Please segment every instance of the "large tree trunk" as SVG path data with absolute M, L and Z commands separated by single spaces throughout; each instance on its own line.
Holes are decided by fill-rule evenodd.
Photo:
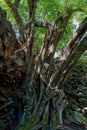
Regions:
M 66 82 L 71 74 L 80 56 L 84 53 L 87 48 L 87 36 L 81 37 L 85 34 L 87 27 L 87 18 L 82 22 L 80 26 L 77 30 L 75 34 L 69 42 L 62 55 L 58 59 L 54 59 L 54 55 L 57 44 L 61 40 L 69 19 L 72 14 L 74 10 L 73 9 L 69 9 L 66 11 L 66 15 L 64 16 L 60 26 L 58 27 L 57 28 L 55 24 L 53 25 L 42 23 L 36 23 L 35 20 L 35 13 L 37 0 L 35 0 L 33 3 L 32 0 L 28 0 L 29 12 L 29 17 L 30 21 L 29 26 L 29 38 L 28 38 L 26 43 L 20 48 L 20 44 L 18 42 L 10 24 L 6 19 L 6 17 L 4 22 L 7 24 L 1 25 L 2 29 L 0 33 L 0 42 L 1 54 L 0 52 L 1 59 L 0 70 L 1 78 L 3 78 L 3 83 L 4 81 L 7 86 L 8 82 L 13 88 L 16 81 L 17 85 L 16 91 L 18 87 L 22 86 L 19 90 L 20 93 L 22 93 L 20 98 L 19 93 L 17 95 L 17 90 L 16 92 L 16 96 L 18 96 L 17 100 L 21 100 L 21 105 L 20 109 L 22 109 L 22 105 L 23 105 L 25 113 L 27 119 L 28 117 L 28 122 L 26 121 L 28 124 L 29 130 L 64 130 L 64 129 L 68 130 L 72 129 L 73 130 L 85 130 L 85 128 L 83 124 L 78 122 L 71 121 L 67 121 L 67 117 L 68 105 L 69 103 L 66 95 L 64 91 L 66 87 Z M 33 53 L 34 36 L 35 32 L 35 27 L 38 27 L 36 26 L 40 26 L 48 28 L 48 32 L 46 33 L 44 42 L 42 47 L 38 55 L 39 56 L 34 56 Z M 9 3 L 9 0 L 5 0 L 13 12 L 18 25 L 21 23 L 21 27 L 19 29 L 22 37 L 21 37 L 23 41 L 25 41 L 24 36 L 24 29 L 23 24 L 18 14 L 17 9 L 16 7 L 14 11 L 14 6 L 12 5 L 17 4 L 17 1 L 13 4 Z M 0 112 L 4 108 L 6 108 L 10 104 L 6 104 L 0 108 Z M 10 127 L 8 129 L 13 129 L 13 124 L 10 123 Z M 1 87 L 2 93 L 4 92 L 2 82 Z M 8 30 L 7 25 L 8 24 L 12 30 Z M 11 97 L 12 101 L 15 100 L 15 96 Z M 14 110 L 15 111 L 19 106 L 18 104 L 15 105 L 18 105 Z M 6 69 L 4 73 L 4 65 Z M 11 94 L 13 90 L 9 92 L 11 96 Z M 7 114 L 9 111 L 9 109 L 7 109 Z M 10 32 L 11 36 L 8 36 Z M 25 76 L 22 78 L 23 74 Z M 7 130 L 7 129 L 7 125 L 5 129 Z M 21 2 L 19 1 L 18 5 Z M 7 75 L 7 79 L 6 81 L 6 77 Z M 6 89 L 5 87 L 5 91 L 6 93 Z M 23 82 L 20 81 L 23 80 Z M 56 63 L 57 60 L 57 65 Z
M 16 52 L 16 50 L 20 49 L 20 43 L 18 43 L 17 39 L 11 24 L 7 19 L 6 21 L 6 13 L 0 8 L 0 43 L 0 130 L 13 130 L 16 126 L 20 120 L 24 112 L 24 104 L 22 96 L 23 91 L 21 86 L 22 86 L 23 75 L 25 74 L 24 59 L 23 60 L 24 56 L 22 51 L 22 53 Z
M 64 91 L 63 89 L 51 88 L 44 82 L 40 76 L 40 75 L 36 74 L 30 81 L 24 81 L 24 89 L 26 92 L 25 101 L 26 99 L 27 104 L 25 109 L 26 113 L 26 119 L 23 123 L 22 125 L 25 126 L 26 123 L 27 125 L 28 123 L 27 127 L 25 127 L 25 129 L 36 130 L 66 130 L 64 129 L 71 130 L 85 130 L 85 125 L 82 123 L 76 120 L 76 117 L 74 117 L 74 113 L 72 109 L 73 108 L 69 108 L 69 100 L 67 95 Z M 67 114 L 69 114 L 68 110 L 72 112 L 72 120 L 69 120 L 69 118 L 67 118 Z M 18 130 L 22 129 L 22 127 L 18 127 L 21 128 Z M 72 98 L 73 96 L 70 98 Z

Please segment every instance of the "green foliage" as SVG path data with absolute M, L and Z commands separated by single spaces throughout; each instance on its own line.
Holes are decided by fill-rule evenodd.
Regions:
M 42 44 L 43 44 L 44 40 L 45 34 L 47 30 L 43 28 L 42 29 L 40 28 L 35 28 L 36 33 L 35 34 L 35 40 L 34 49 L 34 53 L 37 54 L 38 53 L 40 49 Z
M 4 7 L 4 11 L 5 9 L 7 13 L 7 19 L 9 19 L 13 24 L 15 21 L 15 20 L 12 13 L 11 12 L 11 11 L 7 5 L 4 0 L 0 0 L 0 5 L 3 9 Z
M 20 4 L 19 8 L 18 12 L 19 10 L 20 15 L 22 18 L 25 25 L 26 25 L 27 22 L 28 24 L 28 6 L 26 0 L 22 0 Z
M 74 9 L 78 8 L 81 9 L 80 8 L 84 10 L 82 11 L 80 11 L 80 10 L 76 12 L 74 13 L 69 21 L 69 24 L 67 25 L 66 32 L 65 32 L 63 37 L 59 44 L 58 45 L 56 50 L 61 50 L 62 48 L 62 51 L 69 40 L 79 24 L 86 15 L 87 10 L 86 9 L 87 4 L 86 1 L 82 0 L 78 0 L 74 2 L 70 0 L 52 0 L 48 1 L 44 0 L 40 0 L 40 1 L 37 6 L 38 7 L 36 13 L 36 20 L 39 21 L 45 21 L 50 22 L 51 20 L 51 23 L 55 23 L 53 22 L 57 19 L 58 15 L 58 12 L 61 12 L 62 16 L 65 16 L 65 11 L 66 13 L 67 8 L 73 7 Z
M 43 0 L 39 0 L 38 3 L 36 11 L 36 21 L 45 21 L 49 22 L 54 23 L 55 21 L 58 17 L 58 12 L 59 12 L 63 15 L 61 16 L 65 16 L 65 11 L 66 13 L 67 8 L 71 8 L 73 7 L 74 9 L 79 8 L 79 9 L 80 10 L 73 14 L 73 15 L 69 21 L 69 24 L 67 25 L 66 32 L 65 32 L 63 37 L 59 44 L 58 43 L 57 51 L 58 49 L 61 50 L 62 48 L 62 51 L 69 40 L 73 33 L 76 29 L 78 25 L 86 15 L 87 11 L 87 1 L 85 0 L 77 0 L 74 2 L 71 0 L 49 0 L 51 1 Z M 42 28 L 41 29 L 37 29 L 36 27 L 35 41 L 35 45 L 34 50 L 37 52 L 40 48 L 43 42 L 43 38 L 45 34 L 46 30 Z M 27 1 L 23 0 L 20 3 L 19 10 L 18 8 L 19 13 L 21 16 L 23 20 L 24 25 L 26 25 L 27 22 L 28 24 L 28 8 Z M 14 25 L 15 23 L 16 25 L 15 20 L 12 13 L 11 12 L 11 11 L 4 0 L 0 0 L 0 4 L 7 12 L 7 19 L 9 19 Z M 9 0 L 13 3 L 15 1 L 13 0 Z M 81 9 L 83 9 L 83 13 L 82 11 Z

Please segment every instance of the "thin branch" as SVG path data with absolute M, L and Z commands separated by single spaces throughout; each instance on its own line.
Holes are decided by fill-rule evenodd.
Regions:
M 45 22 L 35 22 L 35 26 L 38 27 L 49 28 L 53 26 L 54 25 L 50 23 L 43 21 Z
M 34 21 L 35 27 L 47 28 L 48 29 L 54 26 L 52 23 L 50 23 L 43 21 L 38 21 L 40 22 Z M 28 29 L 29 24 L 27 23 L 25 26 L 25 30 Z
M 19 30 L 21 38 L 22 41 L 25 42 L 24 31 L 24 26 L 21 16 L 19 15 L 18 8 L 20 1 L 21 0 L 16 1 L 13 3 L 12 4 L 9 0 L 5 0 L 5 1 L 13 13 L 14 17 L 19 28 Z M 17 8 L 16 6 L 17 3 Z
M 14 102 L 10 101 L 4 104 L 4 105 L 0 107 L 0 111 L 7 107 L 13 103 Z

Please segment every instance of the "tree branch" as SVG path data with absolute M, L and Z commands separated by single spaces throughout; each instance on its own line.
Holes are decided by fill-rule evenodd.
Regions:
M 69 10 L 69 14 L 68 12 L 68 10 L 65 16 L 64 15 L 63 19 L 60 24 L 58 28 L 56 28 L 55 24 L 55 22 L 53 26 L 49 26 L 48 32 L 46 34 L 45 38 L 43 39 L 45 39 L 42 47 L 38 56 L 37 61 L 37 65 L 38 67 L 40 63 L 41 65 L 41 61 L 43 64 L 44 61 L 49 63 L 50 59 L 52 59 L 57 45 L 58 42 L 59 44 L 59 42 L 62 38 L 64 32 L 70 17 L 71 16 L 73 11 L 72 10 L 72 9 Z M 40 68 L 39 70 L 41 71 Z M 36 68 L 38 68 L 37 66 Z M 45 61 L 46 60 L 48 61 Z
M 82 36 L 83 36 L 87 29 L 87 16 L 79 26 L 79 28 L 78 28 L 73 36 L 68 43 L 65 49 L 64 50 L 64 51 L 60 59 L 63 63 L 64 62 L 73 50 L 76 46 L 77 45 L 79 40 L 81 40 Z
M 18 8 L 21 1 L 22 0 L 15 0 L 13 4 L 14 4 L 15 8 Z
M 52 24 L 44 21 L 45 22 L 35 22 L 35 26 L 38 27 L 49 28 L 53 26 Z
M 87 36 L 85 37 L 83 37 L 83 36 L 87 30 L 87 16 L 83 21 L 79 26 L 79 27 L 69 42 L 66 48 L 65 49 L 63 54 L 60 59 L 61 63 L 60 61 L 60 69 L 58 73 L 59 73 L 59 74 L 61 78 L 61 74 L 63 73 L 68 76 L 64 76 L 67 77 L 68 77 L 69 74 L 67 73 L 70 73 L 70 69 L 68 69 L 72 66 L 70 65 L 74 66 L 71 64 L 75 64 L 78 60 L 79 58 L 84 52 L 87 48 L 86 42 Z M 65 82 L 65 78 L 64 81 L 62 82 Z M 70 67 L 67 67 L 68 66 Z
M 59 87 L 63 86 L 67 79 L 70 75 L 72 71 L 78 60 L 81 56 L 87 49 L 87 34 L 83 39 L 78 42 L 78 44 L 71 54 L 70 57 L 68 57 L 66 61 L 67 61 L 66 64 L 66 66 L 63 72 L 64 75 L 60 78 L 60 82 L 61 86 Z
M 33 55 L 32 51 L 33 49 L 34 42 L 35 28 L 35 22 L 34 24 L 35 18 L 35 13 L 37 5 L 37 0 L 33 0 L 32 2 L 32 0 L 28 0 L 28 4 L 29 14 L 29 26 L 28 24 L 29 28 L 29 37 L 27 41 L 27 63 L 28 69 L 27 67 L 28 71 L 28 75 L 30 73 L 32 69 L 31 70 L 32 66 L 32 63 L 33 59 L 32 61 Z
M 35 27 L 47 28 L 48 29 L 54 26 L 52 23 L 50 23 L 43 21 L 38 21 L 40 22 L 34 21 Z M 28 29 L 29 24 L 27 23 L 25 26 L 25 30 Z
M 66 60 L 67 61 L 63 63 L 60 67 L 58 71 L 57 71 L 53 74 L 52 75 L 50 79 L 49 85 L 47 86 L 51 87 L 51 86 L 57 89 L 61 88 L 62 87 L 66 87 L 62 85 L 64 85 L 64 84 L 67 80 L 67 79 L 70 75 L 73 70 L 73 69 L 76 64 L 78 60 L 81 56 L 87 49 L 87 34 L 83 39 L 78 42 L 78 44 L 70 55 Z
M 54 85 L 55 87 L 57 83 L 57 81 L 60 81 L 61 83 L 59 83 L 59 85 L 56 86 L 59 86 L 60 86 L 60 85 L 61 84 L 65 82 L 66 74 L 68 78 L 70 72 L 71 72 L 72 69 L 73 71 L 73 64 L 77 64 L 76 63 L 81 55 L 82 55 L 87 48 L 87 42 L 86 44 L 87 35 L 85 39 L 84 37 L 82 41 L 81 39 L 82 37 L 85 32 L 86 32 L 87 28 L 87 16 L 80 25 L 76 32 L 72 38 L 69 42 L 66 48 L 65 49 L 63 54 L 60 59 L 61 62 L 60 63 L 58 66 L 59 66 L 58 69 L 59 67 L 58 71 L 57 71 L 53 74 L 52 75 L 50 79 L 49 86 L 52 86 L 55 80 L 55 85 Z
M 55 28 L 55 25 L 53 29 L 53 34 L 51 39 L 50 40 L 48 47 L 46 51 L 48 53 L 45 53 L 45 57 L 47 58 L 48 56 L 48 60 L 49 59 L 53 58 L 54 53 L 57 45 L 62 38 L 63 35 L 68 22 L 73 12 L 73 10 L 72 9 L 68 9 L 65 16 L 61 18 L 63 19 L 62 20 L 58 28 Z M 59 18 L 59 20 L 60 20 L 60 19 Z M 48 44 L 48 43 L 47 42 L 47 44 Z
M 21 38 L 22 41 L 25 42 L 24 30 L 24 26 L 21 16 L 19 14 L 18 10 L 19 4 L 21 0 L 17 0 L 19 1 L 15 0 L 14 4 L 13 2 L 12 4 L 9 0 L 5 0 L 5 1 L 13 13 L 14 17 L 19 28 L 19 30 Z M 17 6 L 16 7 L 16 5 L 17 5 Z
M 67 25 L 70 18 L 73 13 L 74 12 L 79 11 L 83 11 L 83 10 L 79 8 L 75 9 L 71 8 L 68 8 L 66 11 L 66 13 L 64 17 L 63 17 L 61 13 L 59 13 L 57 20 L 58 21 L 55 21 L 56 26 L 55 26 L 53 35 L 51 41 L 50 39 L 50 44 L 49 44 L 47 52 L 50 52 L 46 54 L 49 54 L 47 55 L 49 58 L 50 60 L 52 58 L 56 49 L 56 47 L 62 38 L 65 31 Z M 57 26 L 58 22 L 59 24 L 57 28 Z

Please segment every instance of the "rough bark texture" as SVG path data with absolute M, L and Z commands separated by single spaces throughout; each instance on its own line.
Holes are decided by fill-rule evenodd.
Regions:
M 22 96 L 23 91 L 21 86 L 22 86 L 23 81 L 22 83 L 24 72 L 25 74 L 24 57 L 23 52 L 16 52 L 20 47 L 20 45 L 17 40 L 13 29 L 11 23 L 7 20 L 6 19 L 6 15 L 4 11 L 0 8 L 0 43 L 0 130 L 13 130 L 16 126 L 22 116 L 24 112 L 24 104 Z
M 0 106 L 0 111 L 6 113 L 6 114 L 3 118 L 0 114 L 0 119 L 10 122 L 5 126 L 5 129 L 12 130 L 14 125 L 14 120 L 12 117 L 14 115 L 15 120 L 18 120 L 19 116 L 19 112 L 16 117 L 15 112 L 17 110 L 21 113 L 23 108 L 27 119 L 28 117 L 28 122 L 25 120 L 29 125 L 27 129 L 32 130 L 85 130 L 85 126 L 80 122 L 70 121 L 67 120 L 67 112 L 69 103 L 64 90 L 67 86 L 65 84 L 69 77 L 80 56 L 84 53 L 87 48 L 87 36 L 83 37 L 86 31 L 87 27 L 87 18 L 81 23 L 75 34 L 68 44 L 60 58 L 55 60 L 54 57 L 55 50 L 57 45 L 62 38 L 70 17 L 75 10 L 71 9 L 67 9 L 66 13 L 62 19 L 61 23 L 57 28 L 57 23 L 60 22 L 61 16 L 55 21 L 54 26 L 50 23 L 41 22 L 41 23 L 35 21 L 35 12 L 37 5 L 37 0 L 31 1 L 33 0 L 28 0 L 29 14 L 29 37 L 24 45 L 20 49 L 20 44 L 17 40 L 14 32 L 11 25 L 7 20 L 3 10 L 1 9 L 2 13 L 1 14 L 0 24 L 1 28 L 0 35 L 0 86 L 1 93 Z M 44 42 L 40 51 L 38 55 L 34 57 L 33 52 L 34 39 L 35 31 L 35 26 L 44 27 L 48 29 L 48 31 L 45 36 Z M 23 23 L 17 11 L 20 1 L 16 1 L 12 4 L 9 0 L 5 0 L 12 11 L 19 27 L 20 33 L 22 37 L 24 43 L 24 28 Z M 8 97 L 8 101 L 5 101 L 5 97 Z M 14 110 L 12 115 L 8 114 Z M 12 118 L 13 120 L 13 122 L 9 119 L 7 118 Z M 3 126 L 0 127 L 3 128 Z M 57 60 L 57 65 L 56 63 Z

